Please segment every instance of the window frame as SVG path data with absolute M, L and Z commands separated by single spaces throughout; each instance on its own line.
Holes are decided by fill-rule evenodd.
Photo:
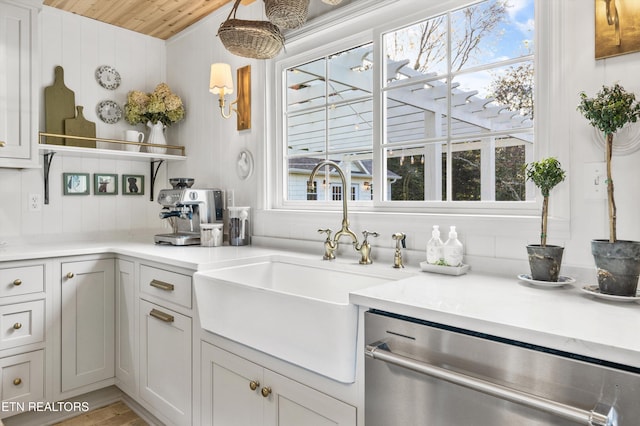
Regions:
M 393 30 L 472 3 L 467 0 L 451 0 L 437 5 L 425 6 L 419 10 L 413 5 L 410 9 L 399 2 L 389 2 L 392 8 L 382 7 L 370 12 L 376 19 L 367 19 L 368 25 L 356 25 L 358 17 L 343 18 L 340 23 L 356 30 L 360 27 L 369 27 L 347 37 L 330 24 L 325 25 L 322 31 L 315 28 L 312 34 L 295 34 L 286 54 L 271 61 L 270 75 L 274 85 L 275 108 L 268 110 L 268 123 L 272 123 L 272 133 L 267 156 L 272 159 L 265 190 L 265 207 L 274 210 L 327 211 L 340 210 L 340 202 L 328 201 L 287 200 L 287 177 L 286 150 L 283 142 L 286 133 L 284 104 L 286 97 L 285 69 L 340 51 L 346 50 L 369 42 L 373 43 L 375 64 L 382 57 L 383 35 Z M 551 42 L 552 37 L 558 37 L 561 29 L 560 4 L 551 0 L 534 0 L 536 25 L 535 38 L 536 51 L 534 56 L 536 113 L 533 133 L 535 137 L 534 152 L 535 159 L 551 155 L 562 159 L 565 147 L 551 154 L 549 139 L 552 131 L 550 124 L 553 108 L 543 108 L 539 105 L 549 105 L 551 88 L 556 86 L 559 78 L 551 79 L 551 60 L 560 56 L 559 48 L 554 48 Z M 382 191 L 375 191 L 372 201 L 350 201 L 350 210 L 358 212 L 395 212 L 429 214 L 454 214 L 524 216 L 538 216 L 541 203 L 539 195 L 533 201 L 385 201 Z M 375 66 L 373 77 L 374 128 L 372 149 L 374 175 L 370 184 L 377 188 L 382 188 L 384 184 L 383 163 L 385 146 L 382 142 L 383 90 L 381 66 Z M 569 216 L 569 199 L 555 200 L 550 214 L 565 218 Z M 535 187 L 528 181 L 526 191 L 535 191 Z M 324 42 L 319 43 L 313 38 L 323 38 Z

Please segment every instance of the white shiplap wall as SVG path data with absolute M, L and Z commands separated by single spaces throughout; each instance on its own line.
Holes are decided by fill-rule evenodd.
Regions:
M 28 211 L 28 198 L 30 194 L 43 195 L 43 171 L 39 169 L 14 170 L 0 169 L 0 240 L 10 240 L 42 234 L 109 232 L 161 227 L 162 223 L 158 217 L 159 205 L 149 201 L 149 164 L 145 162 L 74 157 L 55 154 L 50 173 L 50 205 L 42 205 L 42 211 Z M 84 117 L 96 123 L 97 137 L 123 139 L 123 130 L 133 128 L 123 120 L 115 124 L 105 124 L 97 116 L 95 110 L 97 103 L 108 98 L 123 106 L 127 92 L 133 89 L 151 91 L 157 83 L 165 81 L 166 75 L 165 45 L 164 41 L 44 6 L 39 17 L 39 48 L 40 63 L 38 91 L 41 99 L 45 87 L 53 84 L 54 68 L 57 64 L 64 68 L 65 84 L 75 92 L 76 105 L 84 106 Z M 62 172 L 90 172 L 92 181 L 94 172 L 119 174 L 119 181 L 122 174 L 145 174 L 145 196 L 124 196 L 120 194 L 121 184 L 117 196 L 97 196 L 92 194 L 88 196 L 62 196 Z M 93 74 L 99 65 L 110 65 L 117 69 L 123 79 L 120 87 L 113 91 L 106 90 L 97 83 Z M 160 187 L 168 187 L 164 165 L 157 176 Z M 44 131 L 44 108 L 40 102 L 40 129 Z

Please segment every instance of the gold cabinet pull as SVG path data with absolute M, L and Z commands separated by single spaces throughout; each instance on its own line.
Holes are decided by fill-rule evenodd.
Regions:
M 150 284 L 149 285 L 156 288 L 166 291 L 173 291 L 174 289 L 174 285 L 172 284 L 161 281 L 154 279 L 150 282 Z
M 13 380 L 13 384 L 16 386 L 20 385 L 22 382 L 21 378 L 16 378 Z
M 170 323 L 174 322 L 174 316 L 158 310 L 156 309 L 152 309 L 149 315 L 160 320 L 164 322 Z
M 73 277 L 75 276 L 74 273 L 70 272 L 69 272 L 66 274 L 66 278 L 69 279 L 75 278 Z
M 252 381 L 251 381 L 249 385 L 251 390 L 254 391 L 260 386 L 260 385 L 259 381 L 254 381 L 256 380 Z
M 20 279 L 15 279 L 12 284 L 15 286 L 20 286 L 22 284 L 22 280 Z
M 7 146 L 6 145 L 6 142 L 2 141 L 0 141 L 0 148 L 3 147 Z
M 16 322 L 13 326 L 13 328 L 16 330 L 20 330 L 18 329 L 22 328 L 22 324 L 18 322 Z
M 271 394 L 272 390 L 270 387 L 263 387 L 261 390 L 261 392 L 262 396 L 266 398 L 267 397 Z

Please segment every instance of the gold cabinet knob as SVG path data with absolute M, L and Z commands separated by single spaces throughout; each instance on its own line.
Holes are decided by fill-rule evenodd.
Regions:
M 20 279 L 16 279 L 13 281 L 13 285 L 16 286 L 20 286 L 22 284 L 22 280 Z
M 75 278 L 73 277 L 75 276 L 74 273 L 70 272 L 66 274 L 66 278 L 69 279 Z
M 6 142 L 2 141 L 0 141 L 0 148 L 6 146 Z
M 20 385 L 22 382 L 21 378 L 16 378 L 13 380 L 13 384 L 16 386 Z
M 20 329 L 22 326 L 22 324 L 18 322 L 14 324 L 13 327 L 16 330 Z
M 260 386 L 260 385 L 259 381 L 251 381 L 249 385 L 251 390 L 254 391 Z
M 261 390 L 261 392 L 262 396 L 266 398 L 267 397 L 271 394 L 272 390 L 270 387 L 263 387 Z

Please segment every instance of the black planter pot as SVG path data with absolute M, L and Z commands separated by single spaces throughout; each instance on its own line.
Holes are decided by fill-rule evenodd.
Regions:
M 592 240 L 591 245 L 595 263 L 596 264 L 599 289 L 601 293 L 619 296 L 636 296 L 638 281 L 640 274 L 640 242 L 621 240 L 611 243 L 607 240 Z
M 527 249 L 532 279 L 539 281 L 546 281 L 557 282 L 561 268 L 563 252 L 564 248 L 559 246 L 549 245 L 543 247 L 540 245 L 528 245 Z

